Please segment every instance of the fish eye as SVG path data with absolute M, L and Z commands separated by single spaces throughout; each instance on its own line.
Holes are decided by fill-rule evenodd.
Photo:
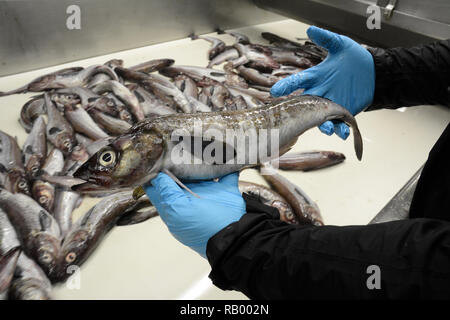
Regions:
M 21 189 L 25 189 L 26 187 L 26 182 L 22 181 L 21 180 L 18 184 L 18 187 Z
M 42 255 L 40 260 L 44 263 L 50 263 L 52 260 L 52 258 L 50 254 L 46 254 Z
M 67 254 L 65 259 L 67 263 L 73 263 L 71 262 L 75 261 L 76 257 L 77 257 L 76 253 L 72 252 L 71 252 Z
M 114 164 L 116 159 L 116 153 L 112 150 L 107 150 L 102 152 L 99 158 L 99 164 L 106 167 L 110 166 Z
M 38 200 L 38 201 L 40 204 L 44 204 L 47 203 L 47 197 L 45 196 L 40 196 Z
M 31 172 L 35 174 L 36 173 L 38 172 L 39 168 L 40 167 L 34 166 L 31 168 Z

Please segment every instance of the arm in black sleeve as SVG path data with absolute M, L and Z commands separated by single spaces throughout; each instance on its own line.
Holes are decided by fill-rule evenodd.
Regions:
M 313 299 L 336 298 L 340 299 L 353 298 L 450 298 L 450 224 L 444 221 L 428 219 L 416 219 L 384 223 L 365 226 L 301 226 L 289 225 L 279 220 L 279 215 L 276 209 L 260 204 L 254 198 L 244 195 L 247 205 L 247 213 L 237 222 L 231 224 L 209 240 L 207 247 L 207 255 L 212 268 L 210 277 L 215 285 L 224 290 L 239 290 L 252 299 Z M 369 290 L 366 284 L 372 273 L 367 273 L 367 268 L 372 265 L 377 265 L 380 269 L 381 289 Z
M 450 40 L 444 40 L 424 45 L 408 48 L 393 48 L 389 49 L 371 48 L 369 50 L 373 57 L 375 65 L 375 88 L 374 99 L 367 111 L 383 108 L 394 108 L 424 104 L 436 104 L 450 106 Z

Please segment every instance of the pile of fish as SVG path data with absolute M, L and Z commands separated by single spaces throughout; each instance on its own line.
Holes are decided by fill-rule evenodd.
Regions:
M 0 92 L 0 96 L 31 92 L 37 93 L 21 109 L 19 122 L 29 135 L 21 148 L 14 137 L 0 130 L 0 298 L 23 299 L 50 299 L 52 284 L 66 280 L 71 266 L 81 266 L 114 226 L 139 223 L 159 215 L 147 197 L 135 197 L 133 187 L 150 177 L 144 174 L 138 179 L 129 178 L 134 184 L 122 182 L 117 184 L 103 172 L 98 174 L 91 168 L 106 168 L 121 157 L 123 171 L 131 158 L 124 159 L 124 154 L 137 155 L 127 152 L 138 133 L 159 125 L 167 129 L 169 119 L 176 126 L 183 122 L 189 123 L 191 115 L 198 115 L 209 121 L 221 121 L 223 113 L 230 112 L 237 117 L 260 116 L 252 111 L 262 107 L 275 108 L 287 100 L 271 97 L 269 91 L 271 86 L 281 78 L 313 66 L 326 58 L 326 51 L 310 42 L 296 43 L 267 32 L 261 35 L 271 44 L 254 44 L 245 35 L 229 32 L 236 42 L 229 46 L 218 38 L 203 36 L 192 36 L 193 40 L 205 40 L 211 43 L 207 67 L 174 65 L 174 60 L 168 59 L 153 60 L 126 68 L 122 60 L 111 60 L 102 65 L 68 68 L 44 75 L 15 90 Z M 263 176 L 273 189 L 253 183 L 241 181 L 239 185 L 241 192 L 251 193 L 265 203 L 278 208 L 281 220 L 294 224 L 323 224 L 319 208 L 301 189 L 276 172 L 268 173 L 269 165 L 259 167 Z M 287 153 L 279 158 L 279 168 L 286 170 L 313 170 L 343 162 L 345 156 L 329 150 L 296 154 Z M 74 223 L 71 214 L 80 204 L 84 195 L 94 195 L 103 198 Z M 314 106 L 332 103 L 303 97 L 300 90 L 290 95 L 292 109 L 303 103 L 314 107 L 304 109 L 310 113 L 318 111 Z M 182 168 L 171 168 L 176 178 L 192 177 Z M 352 118 L 336 107 L 333 111 L 338 119 L 346 119 L 352 124 Z M 300 131 L 292 134 L 297 136 L 323 119 L 317 118 Z M 123 153 L 104 152 L 104 146 L 113 146 Z M 93 190 L 85 185 L 93 181 L 103 188 Z M 360 157 L 363 145 L 357 145 L 355 131 L 355 146 Z M 291 138 L 286 150 L 295 143 Z M 148 154 L 146 159 L 153 162 L 152 154 Z M 133 139 L 124 139 L 132 133 Z

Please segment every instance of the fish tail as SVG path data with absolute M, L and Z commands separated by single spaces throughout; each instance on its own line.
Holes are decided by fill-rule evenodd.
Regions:
M 354 117 L 349 114 L 345 114 L 342 119 L 345 123 L 351 127 L 353 131 L 354 141 L 354 147 L 358 160 L 362 160 L 363 148 L 363 144 L 362 137 L 360 132 L 356 121 Z

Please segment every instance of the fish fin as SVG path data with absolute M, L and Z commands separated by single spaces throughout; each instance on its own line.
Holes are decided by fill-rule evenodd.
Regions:
M 194 196 L 198 198 L 200 198 L 200 196 L 195 193 L 186 186 L 172 173 L 168 170 L 166 169 L 161 170 L 168 175 L 170 177 L 181 187 L 190 193 Z
M 51 220 L 48 213 L 43 210 L 42 209 L 39 213 L 39 220 L 41 227 L 41 231 L 45 231 L 45 230 L 50 228 L 52 220 L 51 222 Z
M 133 190 L 133 199 L 136 200 L 137 200 L 146 194 L 146 193 L 143 187 L 141 186 L 139 186 Z

